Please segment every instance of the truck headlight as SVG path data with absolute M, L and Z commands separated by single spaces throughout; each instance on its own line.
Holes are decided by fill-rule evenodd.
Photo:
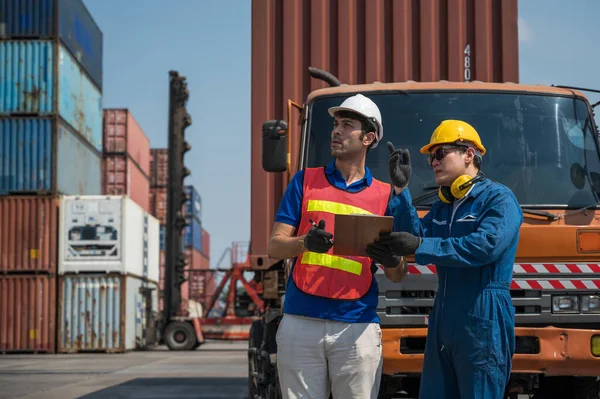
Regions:
M 597 314 L 600 313 L 600 295 L 585 295 L 581 297 L 582 301 L 581 305 L 583 314 L 584 313 L 593 313 Z
M 552 296 L 552 309 L 553 313 L 580 313 L 579 302 L 579 296 Z

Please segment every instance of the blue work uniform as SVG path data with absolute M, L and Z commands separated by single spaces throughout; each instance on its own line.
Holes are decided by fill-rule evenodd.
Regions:
M 371 323 L 380 321 L 376 311 L 378 300 L 378 282 L 373 277 L 368 293 L 359 300 L 347 301 L 336 299 L 331 299 L 314 296 L 305 293 L 296 286 L 292 278 L 288 278 L 284 303 L 284 313 L 344 322 Z M 280 203 L 275 221 L 293 226 L 298 229 L 302 214 L 303 179 L 304 171 L 300 170 L 294 175 L 289 184 Z M 365 175 L 362 179 L 347 186 L 345 180 L 333 161 L 325 167 L 325 172 L 328 182 L 340 190 L 351 192 L 358 192 L 371 185 L 373 178 L 369 168 L 365 166 Z M 391 217 L 391 209 L 388 203 L 386 215 Z M 390 199 L 394 196 L 391 188 L 390 193 Z M 326 230 L 331 231 L 331 226 L 326 226 Z
M 514 194 L 504 185 L 484 179 L 473 186 L 468 194 L 453 205 L 438 200 L 421 220 L 417 215 L 407 188 L 392 203 L 396 228 L 422 237 L 422 242 L 415 254 L 415 262 L 420 265 L 435 264 L 439 279 L 439 285 L 433 308 L 429 314 L 428 331 L 420 389 L 420 399 L 502 399 L 510 377 L 515 346 L 515 313 L 510 294 L 510 287 L 523 213 Z

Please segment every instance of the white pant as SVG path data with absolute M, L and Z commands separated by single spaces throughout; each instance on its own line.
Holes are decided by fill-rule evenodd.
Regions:
M 309 398 L 314 399 L 328 399 L 331 391 L 334 399 L 377 399 L 382 369 L 382 339 L 380 326 L 376 323 L 347 323 L 303 317 L 285 314 L 281 321 L 276 335 L 277 345 L 277 367 L 283 399 Z

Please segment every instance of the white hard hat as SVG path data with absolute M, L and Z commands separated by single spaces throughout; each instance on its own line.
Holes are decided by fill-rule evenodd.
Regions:
M 328 110 L 330 115 L 334 116 L 337 111 L 349 111 L 357 113 L 369 119 L 374 120 L 378 128 L 376 135 L 376 139 L 371 148 L 376 148 L 383 136 L 383 130 L 381 114 L 379 109 L 375 103 L 370 99 L 361 94 L 357 94 L 348 98 L 338 107 L 332 107 Z

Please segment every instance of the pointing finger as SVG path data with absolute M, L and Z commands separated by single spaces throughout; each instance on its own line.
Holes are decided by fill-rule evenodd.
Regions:
M 394 152 L 395 150 L 395 148 L 392 142 L 388 141 L 387 144 L 388 148 L 390 152 L 390 154 Z

